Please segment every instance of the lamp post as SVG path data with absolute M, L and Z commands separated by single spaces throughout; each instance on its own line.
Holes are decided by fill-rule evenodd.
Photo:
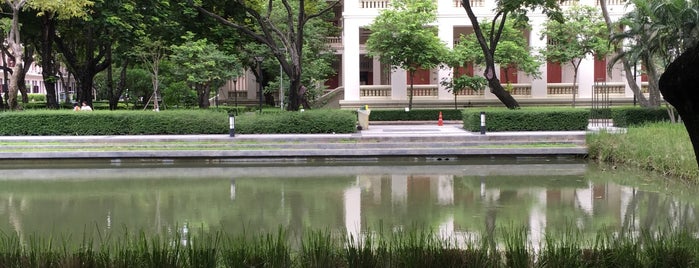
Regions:
M 259 95 L 259 109 L 260 115 L 262 112 L 263 95 L 262 82 L 262 76 L 263 78 L 261 67 L 262 62 L 264 58 L 261 56 L 256 56 L 255 59 L 257 63 L 258 71 L 258 75 Z
M 234 87 L 233 85 L 234 100 L 234 104 L 236 108 L 236 112 L 237 112 L 237 108 L 238 104 L 237 99 L 237 78 L 235 78 L 233 79 Z

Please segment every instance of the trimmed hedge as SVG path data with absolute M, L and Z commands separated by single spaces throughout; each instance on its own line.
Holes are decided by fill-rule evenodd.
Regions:
M 462 121 L 462 110 L 446 109 L 421 109 L 419 110 L 411 110 L 407 112 L 403 110 L 371 110 L 370 121 L 437 121 L 440 110 L 442 113 L 443 120 L 457 120 Z
M 563 108 L 524 108 L 515 110 L 511 110 L 503 108 L 488 108 L 484 109 L 465 109 L 463 113 L 463 119 L 464 129 L 471 131 L 480 131 L 480 111 L 486 111 L 486 131 L 559 131 L 584 130 L 587 128 L 590 111 L 587 109 Z
M 83 112 L 43 110 L 0 113 L 0 121 L 4 125 L 0 130 L 0 135 L 5 136 L 71 135 L 141 135 L 170 134 L 227 134 L 229 130 L 228 114 L 220 111 L 200 110 L 168 110 L 159 112 L 145 111 L 105 111 Z M 324 110 L 296 112 L 284 112 L 260 115 L 254 114 L 236 116 L 236 133 L 353 133 L 356 129 L 356 114 L 350 111 Z
M 0 130 L 0 135 L 13 135 L 17 136 L 32 135 L 132 135 L 167 134 L 219 134 L 228 133 L 228 117 L 225 113 L 205 111 L 163 111 L 158 113 L 150 111 L 105 111 L 83 112 L 37 110 L 33 111 L 13 112 L 0 113 L 0 121 L 4 125 Z
M 259 114 L 251 113 L 236 117 L 236 132 L 241 134 L 296 133 L 352 133 L 356 131 L 356 125 L 357 119 L 356 112 L 344 110 L 311 110 L 303 112 L 290 112 L 268 113 Z
M 612 109 L 611 116 L 613 120 L 615 126 L 620 127 L 626 127 L 634 125 L 641 125 L 645 123 L 659 122 L 664 121 L 669 121 L 670 119 L 666 108 L 662 107 L 653 108 L 633 107 L 616 107 Z

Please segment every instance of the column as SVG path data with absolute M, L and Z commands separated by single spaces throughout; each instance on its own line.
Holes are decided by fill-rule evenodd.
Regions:
M 372 77 L 373 85 L 380 85 L 382 84 L 381 79 L 381 73 L 382 73 L 380 61 L 378 57 L 374 57 L 372 60 Z
M 539 51 L 546 48 L 547 44 L 547 38 L 542 39 L 540 38 L 541 34 L 545 29 L 545 24 L 546 17 L 533 17 L 529 19 L 532 28 L 530 34 L 529 40 L 531 49 L 532 49 L 532 54 L 539 55 Z M 545 59 L 543 63 L 539 68 L 539 72 L 541 73 L 541 78 L 533 78 L 531 82 L 531 86 L 532 90 L 531 95 L 534 98 L 545 98 L 547 95 L 547 65 Z
M 592 55 L 587 55 L 581 62 L 579 67 L 578 74 L 578 99 L 588 99 L 592 97 L 592 87 L 594 84 L 594 75 L 595 71 L 594 56 Z
M 347 233 L 348 237 L 352 237 L 355 239 L 361 239 L 361 188 L 358 186 L 353 186 L 348 188 L 344 192 L 344 198 L 345 226 Z
M 391 100 L 408 100 L 407 91 L 407 71 L 399 68 L 392 71 L 391 74 Z
M 344 101 L 359 101 L 360 97 L 360 92 L 359 87 L 360 83 L 359 78 L 360 63 L 359 34 L 359 24 L 352 20 L 345 20 L 343 30 L 343 45 L 344 49 L 342 63 L 343 64 L 342 69 L 343 75 L 342 75 L 344 90 Z
M 438 99 L 444 99 L 453 100 L 453 94 L 446 89 L 447 88 L 440 84 L 446 79 L 451 79 L 453 73 L 453 69 L 439 68 L 437 78 L 436 84 L 438 85 Z M 450 24 L 443 21 L 438 21 L 439 28 L 438 31 L 438 36 L 441 41 L 446 44 L 447 48 L 451 49 L 453 46 L 453 38 L 454 26 Z M 440 1 L 441 5 L 444 1 Z M 447 4 L 452 2 L 450 0 Z
M 407 175 L 391 175 L 391 195 L 393 204 L 403 204 L 407 203 L 408 195 L 408 180 Z

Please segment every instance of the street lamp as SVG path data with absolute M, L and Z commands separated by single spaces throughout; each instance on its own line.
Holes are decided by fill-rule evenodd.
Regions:
M 237 83 L 237 78 L 233 78 L 233 82 L 234 84 L 233 88 L 234 96 L 234 104 L 236 108 L 236 114 L 237 112 L 237 108 L 238 104 L 237 99 L 238 92 L 237 91 L 237 86 L 236 81 Z
M 264 58 L 263 56 L 256 56 L 255 59 L 257 63 L 258 71 L 258 75 L 259 95 L 259 109 L 260 115 L 262 112 L 263 95 L 262 82 L 262 76 L 263 78 L 261 67 L 262 62 Z

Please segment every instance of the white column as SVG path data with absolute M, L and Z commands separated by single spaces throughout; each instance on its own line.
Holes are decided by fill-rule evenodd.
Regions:
M 348 237 L 352 237 L 359 240 L 361 233 L 361 190 L 359 186 L 353 186 L 348 188 L 344 192 L 344 198 L 345 220 L 345 226 L 347 231 Z
M 447 90 L 441 83 L 444 79 L 451 78 L 453 74 L 453 69 L 449 68 L 439 68 L 438 71 L 436 84 L 438 85 L 438 99 L 453 99 L 452 93 Z M 438 21 L 439 30 L 438 35 L 439 39 L 450 49 L 453 47 L 453 30 L 454 26 L 445 22 Z M 439 4 L 450 4 L 452 1 L 446 1 L 442 0 Z
M 547 44 L 547 38 L 543 38 L 543 40 L 540 38 L 541 34 L 545 29 L 544 23 L 546 18 L 544 17 L 532 17 L 530 21 L 532 29 L 530 33 L 530 39 L 529 37 L 530 46 L 534 55 L 539 55 L 539 51 L 546 48 Z M 533 78 L 531 82 L 532 91 L 531 93 L 533 98 L 545 98 L 547 95 L 547 66 L 545 58 L 542 64 L 539 69 L 540 74 L 541 73 L 540 78 Z
M 380 62 L 378 57 L 374 57 L 372 60 L 372 75 L 373 85 L 381 85 L 381 62 Z
M 408 186 L 408 180 L 407 175 L 392 175 L 391 180 L 391 191 L 392 203 L 397 204 L 403 204 L 407 203 L 408 196 L 407 190 Z
M 452 205 L 454 200 L 453 176 L 454 175 L 439 175 L 436 181 L 437 185 L 436 184 L 437 192 L 438 204 L 443 205 Z
M 532 190 L 532 195 L 535 201 L 531 208 L 529 216 L 530 236 L 530 240 L 535 252 L 538 253 L 540 249 L 541 244 L 543 241 L 547 223 L 546 211 L 547 201 L 547 193 L 545 188 L 538 188 Z
M 408 100 L 407 91 L 407 74 L 406 70 L 399 68 L 391 72 L 391 100 Z
M 593 55 L 589 55 L 581 61 L 578 72 L 578 89 L 579 89 L 577 98 L 583 98 L 587 99 L 592 97 L 592 87 L 594 84 L 594 72 L 595 74 L 594 62 L 595 60 Z
M 344 101 L 358 101 L 360 96 L 359 86 L 360 84 L 359 78 L 360 62 L 360 56 L 359 26 L 355 21 L 349 20 L 345 20 L 343 30 L 343 44 L 344 50 L 342 64 L 343 64 L 342 68 L 343 74 L 342 76 L 344 89 Z

